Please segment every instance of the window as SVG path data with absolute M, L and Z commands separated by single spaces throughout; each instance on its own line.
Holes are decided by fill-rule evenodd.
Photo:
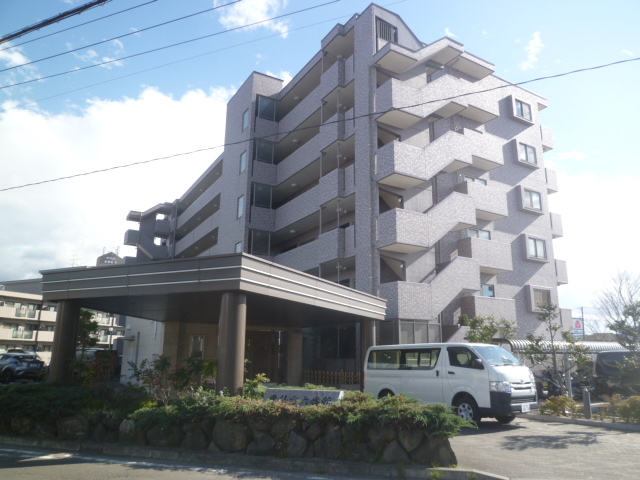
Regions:
M 250 118 L 249 109 L 248 109 L 243 113 L 242 120 L 242 131 L 247 130 L 245 129 L 249 128 Z
M 397 43 L 397 28 L 394 26 L 376 17 L 376 23 L 377 37 L 385 41 Z
M 541 194 L 535 191 L 524 189 L 523 202 L 525 208 L 534 209 L 540 211 L 542 210 L 541 198 Z
M 191 335 L 190 340 L 190 352 L 189 354 L 190 358 L 204 358 L 204 335 Z
M 397 370 L 400 366 L 400 350 L 375 350 L 370 352 L 368 360 L 368 369 L 392 369 Z
M 276 100 L 268 97 L 258 95 L 258 117 L 269 120 L 275 120 L 276 104 Z
M 532 122 L 531 106 L 523 101 L 515 99 L 515 103 L 516 115 L 519 117 Z
M 274 163 L 274 148 L 275 144 L 272 142 L 260 139 L 256 140 L 256 160 L 267 163 L 272 164 Z
M 551 292 L 548 290 L 534 289 L 533 293 L 534 297 L 535 306 L 551 304 Z
M 522 162 L 528 163 L 533 165 L 537 165 L 537 160 L 536 149 L 529 145 L 523 143 L 519 143 L 519 160 Z
M 466 176 L 465 174 L 464 179 L 466 181 L 476 183 L 484 185 L 487 185 L 487 181 L 484 179 L 474 177 Z
M 243 216 L 245 207 L 244 196 L 244 195 L 240 197 L 239 196 L 237 203 L 237 218 L 241 218 Z
M 447 349 L 449 360 L 449 365 L 452 367 L 470 368 L 474 368 L 474 362 L 478 357 L 474 354 L 468 349 L 463 347 L 448 347 Z
M 494 285 L 486 284 L 482 284 L 482 296 L 485 297 L 490 297 L 494 298 L 495 296 L 495 289 Z
M 247 164 L 247 152 L 245 151 L 241 154 L 240 159 L 240 173 L 242 173 L 246 170 Z
M 547 259 L 546 246 L 545 240 L 541 239 L 528 237 L 527 239 L 528 257 L 535 259 Z
M 540 312 L 541 310 L 540 305 L 548 305 L 553 303 L 552 301 L 551 290 L 550 288 L 527 285 L 528 292 L 528 296 L 529 310 L 532 312 Z
M 265 208 L 272 208 L 272 187 L 268 185 L 256 183 L 253 183 L 253 192 L 252 205 Z
M 423 349 L 412 351 L 404 351 L 403 362 L 400 368 L 407 369 L 433 370 L 436 367 L 440 352 L 440 348 L 436 348 L 432 349 Z
M 491 239 L 491 235 L 490 231 L 486 230 L 477 229 L 473 228 L 468 228 L 467 231 L 469 237 L 474 237 L 489 240 Z

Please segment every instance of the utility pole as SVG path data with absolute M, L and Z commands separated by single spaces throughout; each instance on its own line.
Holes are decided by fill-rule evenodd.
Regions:
M 581 317 L 583 332 L 583 340 L 587 339 L 586 338 L 586 327 L 584 319 L 584 307 L 580 307 L 581 309 Z

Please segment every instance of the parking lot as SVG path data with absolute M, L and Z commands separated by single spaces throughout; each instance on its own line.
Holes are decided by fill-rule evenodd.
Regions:
M 457 456 L 459 467 L 475 469 L 505 476 L 515 480 L 583 480 L 587 479 L 606 480 L 630 479 L 637 480 L 640 476 L 640 433 L 619 431 L 596 427 L 530 420 L 519 416 L 512 424 L 504 426 L 490 420 L 484 421 L 478 430 L 467 430 L 450 441 Z

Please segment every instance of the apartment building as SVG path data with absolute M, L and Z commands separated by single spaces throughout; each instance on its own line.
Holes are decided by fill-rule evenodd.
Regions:
M 49 363 L 53 341 L 56 316 L 56 305 L 51 302 L 43 302 L 42 295 L 8 290 L 13 285 L 0 285 L 0 352 L 5 352 L 10 349 L 15 348 L 38 352 L 45 363 Z
M 224 151 L 178 200 L 159 204 L 145 211 L 131 211 L 127 219 L 140 225 L 126 232 L 125 243 L 137 247 L 136 258 L 127 258 L 127 264 L 245 252 L 387 300 L 386 319 L 377 325 L 377 344 L 460 340 L 459 318 L 462 314 L 501 317 L 517 322 L 519 338 L 542 331 L 537 316 L 539 303 L 558 303 L 557 286 L 567 283 L 566 262 L 554 258 L 553 239 L 562 236 L 561 216 L 549 211 L 548 196 L 558 191 L 555 172 L 545 166 L 544 153 L 553 148 L 551 129 L 541 124 L 541 111 L 547 107 L 547 100 L 496 76 L 494 65 L 466 51 L 464 45 L 448 37 L 424 44 L 398 15 L 373 4 L 343 25 L 339 23 L 321 40 L 320 49 L 287 85 L 277 78 L 253 72 L 228 103 Z M 358 325 L 320 333 L 305 355 L 324 342 L 321 350 L 331 349 L 333 359 L 358 358 L 352 345 L 358 335 Z M 571 311 L 562 309 L 561 320 L 570 329 Z

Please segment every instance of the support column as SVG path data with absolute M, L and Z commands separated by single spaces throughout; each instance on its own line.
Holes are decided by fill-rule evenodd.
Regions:
M 218 367 L 217 390 L 227 389 L 233 395 L 237 395 L 242 388 L 244 377 L 245 346 L 246 336 L 246 295 L 239 292 L 225 292 L 222 297 L 219 323 L 218 346 Z
M 70 360 L 75 358 L 78 325 L 80 316 L 80 305 L 73 301 L 65 300 L 59 302 L 57 311 L 51 362 L 49 369 L 49 382 L 64 382 L 69 383 L 72 379 L 72 372 L 70 366 Z
M 362 366 L 366 360 L 366 354 L 369 347 L 376 345 L 376 340 L 375 321 L 370 319 L 361 321 L 361 362 Z
M 302 382 L 302 362 L 303 340 L 303 334 L 301 329 L 288 329 L 287 352 L 287 384 L 294 386 L 301 386 Z

